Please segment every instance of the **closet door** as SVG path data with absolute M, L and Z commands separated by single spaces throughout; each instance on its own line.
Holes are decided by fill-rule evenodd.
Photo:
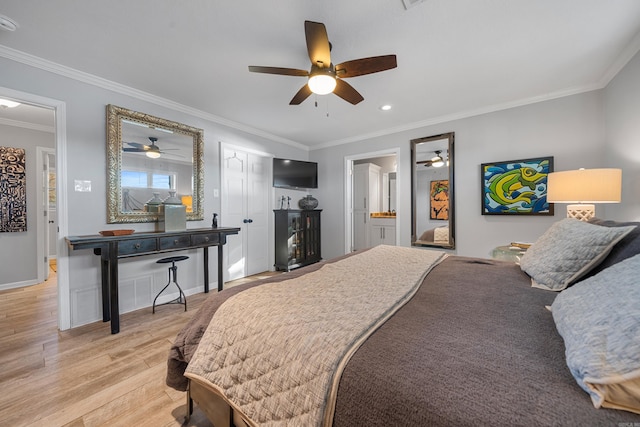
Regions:
M 225 280 L 232 280 L 269 270 L 268 253 L 268 230 L 269 162 L 269 158 L 240 150 L 235 148 L 225 147 L 222 151 L 222 167 L 223 171 L 222 204 L 220 226 L 237 227 L 241 229 L 238 235 L 229 236 L 227 244 L 224 249 L 226 268 L 226 275 Z
M 270 181 L 269 164 L 271 159 L 267 157 L 257 155 L 252 153 L 248 153 L 248 172 L 247 181 L 248 185 L 247 200 L 247 217 L 252 221 L 246 224 L 247 231 L 246 235 L 247 259 L 245 275 L 251 275 L 263 272 L 269 270 L 269 241 L 268 237 L 269 223 L 269 209 Z

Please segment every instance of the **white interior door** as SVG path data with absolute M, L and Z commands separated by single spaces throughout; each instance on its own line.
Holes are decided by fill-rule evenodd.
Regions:
M 225 146 L 222 150 L 222 204 L 220 225 L 231 227 L 240 227 L 239 235 L 229 236 L 225 249 L 226 275 L 225 280 L 233 280 L 269 270 L 268 226 L 269 222 L 269 181 L 270 173 L 268 157 L 244 151 L 237 148 Z
M 252 275 L 269 270 L 269 221 L 269 203 L 270 175 L 269 158 L 250 153 L 248 153 L 248 170 L 247 215 L 248 221 L 245 237 L 247 259 L 245 275 Z
M 50 183 L 50 175 L 55 169 L 55 149 L 43 147 L 36 147 L 37 159 L 37 167 L 40 174 L 39 180 L 40 184 L 39 188 L 37 218 L 37 248 L 36 252 L 37 262 L 37 279 L 38 283 L 46 281 L 49 276 L 49 257 L 52 235 L 55 243 L 55 237 L 57 234 L 57 228 L 52 232 L 51 228 L 57 224 L 50 224 L 51 218 L 50 213 L 50 191 L 53 191 L 54 199 L 55 204 L 55 182 Z M 53 188 L 49 187 L 53 184 Z

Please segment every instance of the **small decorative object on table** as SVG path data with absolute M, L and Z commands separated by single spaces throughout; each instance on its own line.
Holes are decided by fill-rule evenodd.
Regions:
M 181 198 L 176 197 L 176 191 L 169 191 L 169 197 L 166 198 L 163 203 L 163 214 L 159 216 L 160 231 L 182 231 L 186 230 L 186 206 L 182 204 Z
M 159 197 L 159 193 L 158 192 L 154 192 L 152 198 L 145 203 L 145 210 L 148 212 L 158 213 L 161 212 L 161 208 L 163 203 L 163 200 Z
M 107 230 L 99 231 L 99 234 L 103 236 L 115 236 L 128 235 L 133 234 L 135 230 L 131 229 L 119 229 L 115 230 Z
M 299 200 L 298 204 L 301 209 L 306 210 L 311 210 L 315 209 L 318 205 L 318 200 L 311 195 L 307 195 L 307 196 Z
M 212 226 L 212 228 L 217 228 L 218 226 L 218 215 L 217 213 L 213 213 Z

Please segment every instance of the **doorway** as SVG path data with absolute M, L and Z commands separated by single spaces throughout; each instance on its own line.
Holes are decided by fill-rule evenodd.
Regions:
M 221 144 L 221 180 L 222 186 L 220 224 L 229 227 L 237 227 L 241 229 L 238 235 L 229 236 L 225 250 L 225 280 L 235 280 L 269 270 L 272 250 L 268 244 L 269 238 L 271 187 L 270 183 L 271 171 L 271 155 L 225 144 Z
M 401 211 L 398 207 L 396 195 L 396 189 L 398 188 L 397 169 L 399 154 L 399 147 L 391 149 L 345 157 L 345 219 L 345 253 L 371 246 L 371 242 L 381 243 L 376 234 L 374 239 L 370 239 L 371 233 L 382 232 L 377 227 L 373 230 L 369 219 L 371 214 L 375 211 L 379 213 L 395 213 L 384 220 L 396 222 L 401 218 Z M 361 185 L 365 185 L 368 193 L 370 185 L 363 183 L 366 179 L 376 180 L 376 184 L 372 186 L 374 192 L 365 204 L 363 201 Z M 395 226 L 391 230 L 394 244 L 398 243 L 400 227 Z M 363 170 L 371 170 L 374 171 L 370 173 Z M 373 199 L 373 207 L 369 201 Z
M 55 192 L 57 220 L 57 226 L 52 240 L 55 247 L 57 265 L 58 301 L 57 307 L 58 317 L 58 328 L 62 330 L 69 329 L 70 325 L 69 270 L 66 245 L 63 237 L 68 234 L 67 220 L 66 163 L 66 104 L 61 101 L 0 86 L 0 98 L 7 99 L 20 103 L 29 108 L 33 114 L 53 114 L 53 124 L 44 125 L 23 115 L 19 118 L 7 118 L 8 110 L 4 110 L 0 116 L 6 124 L 7 120 L 11 125 L 52 133 L 54 141 L 53 146 L 55 161 L 56 179 Z M 39 258 L 32 263 L 37 272 L 37 266 L 44 266 L 43 260 L 45 251 L 44 244 L 37 244 L 34 254 Z M 34 224 L 44 235 L 44 220 L 36 220 Z M 36 212 L 41 211 L 40 207 L 41 203 L 36 203 Z M 38 158 L 34 147 L 32 156 Z M 42 194 L 39 190 L 33 194 Z

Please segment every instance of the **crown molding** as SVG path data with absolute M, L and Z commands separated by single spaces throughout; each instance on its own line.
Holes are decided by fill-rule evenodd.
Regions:
M 104 89 L 187 114 L 209 121 L 253 135 L 308 151 L 309 147 L 294 141 L 289 140 L 219 116 L 211 114 L 195 108 L 124 85 L 44 59 L 0 44 L 0 56 L 41 70 L 59 75 Z
M 0 118 L 0 125 L 3 125 L 28 129 L 33 130 L 55 134 L 55 126 L 49 126 L 26 122 L 4 118 Z

